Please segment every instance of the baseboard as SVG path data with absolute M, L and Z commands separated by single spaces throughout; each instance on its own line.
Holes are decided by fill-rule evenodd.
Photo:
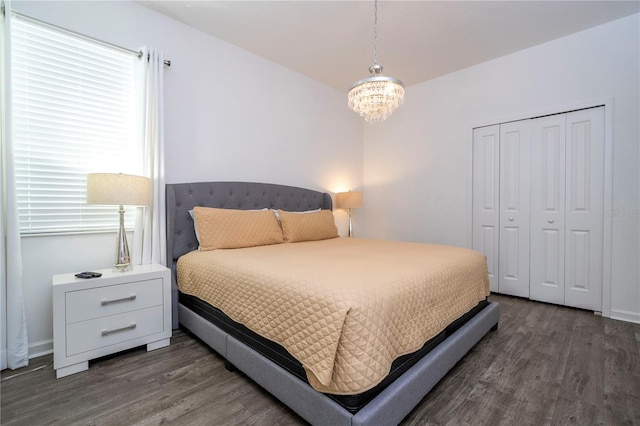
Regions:
M 611 312 L 610 318 L 613 319 L 630 322 L 640 324 L 640 313 L 636 312 L 617 310 L 612 309 Z
M 0 370 L 3 370 L 7 368 L 7 355 L 5 347 L 0 350 Z
M 29 344 L 29 359 L 35 358 L 53 353 L 53 339 L 36 342 Z

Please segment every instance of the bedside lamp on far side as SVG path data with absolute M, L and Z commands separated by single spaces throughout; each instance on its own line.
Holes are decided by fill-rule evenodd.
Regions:
M 336 208 L 343 209 L 347 209 L 349 217 L 349 227 L 348 236 L 353 238 L 352 221 L 352 217 L 351 212 L 352 208 L 358 208 L 362 207 L 363 203 L 363 193 L 358 191 L 349 191 L 349 192 L 336 193 Z
M 119 226 L 117 238 L 116 255 L 116 260 L 114 264 L 114 270 L 125 271 L 129 270 L 131 264 L 129 251 L 124 224 L 124 205 L 139 206 L 147 206 L 149 201 L 149 178 L 140 176 L 122 174 L 106 173 L 92 173 L 87 175 L 87 204 L 94 205 L 119 205 Z

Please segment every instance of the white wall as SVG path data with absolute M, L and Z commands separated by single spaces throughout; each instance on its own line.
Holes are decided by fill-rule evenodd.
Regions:
M 487 124 L 534 116 L 540 112 L 563 111 L 567 106 L 613 96 L 613 209 L 620 214 L 612 218 L 612 238 L 611 317 L 640 322 L 639 219 L 640 120 L 639 15 L 635 15 L 407 88 L 406 103 L 387 121 L 378 125 L 365 127 L 364 158 L 365 207 L 360 215 L 365 236 L 466 246 L 471 244 L 469 231 L 471 152 L 471 126 L 480 123 Z
M 14 2 L 15 9 L 30 16 L 116 44 L 134 49 L 146 44 L 162 50 L 173 65 L 165 70 L 165 111 L 166 183 L 194 181 L 235 180 L 268 182 L 306 187 L 333 192 L 362 187 L 362 126 L 358 117 L 347 110 L 345 94 L 132 2 L 57 1 L 37 2 Z M 24 285 L 31 356 L 52 349 L 51 274 L 109 267 L 114 255 L 115 234 L 23 238 Z M 342 233 L 346 232 L 346 214 L 338 210 L 336 217 Z

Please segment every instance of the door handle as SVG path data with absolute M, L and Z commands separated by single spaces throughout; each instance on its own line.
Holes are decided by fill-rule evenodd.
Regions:
M 556 221 L 553 219 L 549 219 L 548 222 L 550 224 L 554 223 Z
M 509 217 L 508 219 L 511 223 L 512 221 L 513 223 L 514 219 L 513 217 Z

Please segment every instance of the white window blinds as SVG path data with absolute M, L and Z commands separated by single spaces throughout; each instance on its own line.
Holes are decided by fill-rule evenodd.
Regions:
M 117 230 L 118 219 L 117 206 L 86 206 L 86 173 L 99 172 L 141 174 L 140 152 L 142 148 L 137 125 L 142 116 L 138 114 L 134 67 L 137 60 L 135 56 L 19 16 L 14 17 L 11 34 L 12 112 L 17 194 L 21 233 L 53 233 L 108 230 Z M 133 225 L 133 214 L 128 213 L 127 224 L 130 229 Z

